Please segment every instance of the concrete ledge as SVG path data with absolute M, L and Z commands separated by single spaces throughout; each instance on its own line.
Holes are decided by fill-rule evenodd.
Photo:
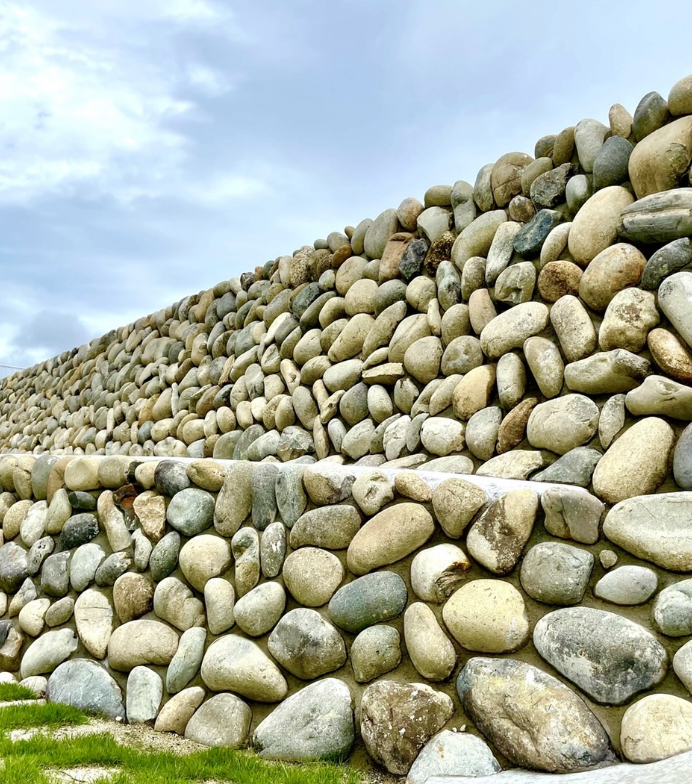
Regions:
M 426 784 L 688 784 L 692 779 L 692 752 L 688 752 L 657 762 L 644 765 L 622 764 L 583 772 L 566 774 L 553 774 L 522 770 L 507 770 L 492 776 L 477 777 L 457 776 L 433 777 L 427 779 Z

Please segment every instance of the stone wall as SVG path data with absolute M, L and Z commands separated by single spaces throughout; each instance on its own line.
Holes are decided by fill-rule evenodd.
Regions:
M 690 76 L 674 86 L 667 100 L 650 92 L 630 116 L 620 104 L 611 109 L 609 127 L 590 119 L 536 142 L 535 157 L 511 152 L 482 168 L 474 182 L 431 187 L 425 195 L 340 232 L 0 382 L 0 447 L 10 455 L 0 462 L 1 573 L 10 621 L 2 621 L 0 666 L 26 677 L 51 673 L 49 696 L 75 700 L 72 685 L 87 677 L 103 709 L 185 732 L 207 741 L 237 745 L 250 736 L 266 755 L 342 758 L 354 744 L 353 719 L 371 756 L 393 773 L 404 773 L 436 731 L 466 724 L 470 732 L 436 735 L 409 775 L 414 784 L 441 758 L 487 771 L 497 765 L 481 734 L 502 763 L 566 772 L 623 757 L 638 762 L 663 757 L 692 745 L 692 652 L 684 646 L 692 631 L 692 483 L 692 80 Z M 119 693 L 130 670 L 125 709 Z

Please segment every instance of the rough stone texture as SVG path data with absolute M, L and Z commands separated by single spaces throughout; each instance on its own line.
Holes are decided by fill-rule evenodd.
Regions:
M 233 749 L 241 747 L 248 736 L 252 714 L 251 709 L 244 702 L 234 695 L 230 694 L 220 694 L 212 697 L 201 705 L 195 712 L 185 727 L 185 738 L 207 746 L 220 746 Z
M 666 651 L 654 636 L 641 626 L 617 614 L 585 607 L 557 610 L 541 618 L 536 625 L 533 635 L 534 644 L 540 655 L 562 674 L 581 688 L 596 702 L 621 706 L 635 695 L 650 688 L 663 680 L 667 672 L 668 658 Z
M 121 689 L 105 668 L 95 662 L 83 659 L 77 659 L 63 663 L 57 667 L 48 680 L 47 697 L 49 701 L 73 706 L 82 710 L 105 715 L 112 719 L 121 720 L 126 717 Z
M 458 675 L 456 686 L 465 712 L 497 749 L 515 765 L 554 773 L 573 772 L 616 761 L 606 731 L 581 698 L 559 680 L 529 664 L 510 659 L 499 659 L 471 658 Z
M 361 705 L 361 734 L 368 750 L 373 759 L 395 775 L 403 775 L 407 773 L 420 750 L 434 734 L 440 730 L 453 714 L 453 705 L 450 697 L 424 684 L 400 684 L 386 680 L 381 680 L 364 690 Z
M 446 774 L 458 776 L 479 777 L 491 776 L 501 771 L 501 766 L 486 743 L 478 737 L 465 732 L 455 732 L 444 730 L 432 738 L 421 751 L 409 772 L 407 778 L 407 784 L 425 784 L 432 776 L 442 776 Z
M 655 762 L 692 749 L 692 704 L 686 700 L 667 694 L 647 695 L 629 708 L 622 719 L 620 740 L 624 756 L 631 762 L 640 763 Z

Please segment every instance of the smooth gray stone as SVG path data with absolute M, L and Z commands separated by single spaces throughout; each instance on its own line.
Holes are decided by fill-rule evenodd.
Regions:
M 341 667 L 346 661 L 347 655 L 344 641 L 337 629 L 313 609 L 299 608 L 287 612 L 275 627 L 268 639 L 268 649 L 272 656 L 293 675 L 304 680 L 312 680 Z
M 653 617 L 656 625 L 664 635 L 675 637 L 688 636 L 692 634 L 692 579 L 687 579 L 673 584 L 662 590 L 656 598 L 653 608 Z
M 199 627 L 194 627 L 185 631 L 180 638 L 178 648 L 166 671 L 166 690 L 170 695 L 179 692 L 188 685 L 198 672 L 204 655 L 204 648 L 207 634 L 206 629 Z
M 73 516 L 69 518 L 63 527 L 59 537 L 59 549 L 64 550 L 70 550 L 88 542 L 95 538 L 99 532 L 99 524 L 97 518 L 91 513 L 85 512 Z
M 686 427 L 680 435 L 676 444 L 673 457 L 673 471 L 675 480 L 678 485 L 685 490 L 692 490 L 692 424 Z
M 125 711 L 121 689 L 106 669 L 96 662 L 86 659 L 74 659 L 58 666 L 48 680 L 47 695 L 48 701 L 70 705 L 90 712 L 104 714 L 112 719 L 125 719 Z
M 0 547 L 0 588 L 5 591 L 11 593 L 15 593 L 29 574 L 27 559 L 27 551 L 19 545 L 14 542 L 9 542 Z
M 593 177 L 593 184 L 595 190 L 614 185 L 618 185 L 629 179 L 628 167 L 629 159 L 634 148 L 630 142 L 619 136 L 614 136 L 607 139 L 597 154 L 594 162 Z
M 262 758 L 292 761 L 325 760 L 335 761 L 346 759 L 352 747 L 355 739 L 353 700 L 347 685 L 339 680 L 328 678 L 303 688 L 276 707 L 272 713 L 259 724 L 253 735 L 253 743 Z
M 687 236 L 667 244 L 652 254 L 647 263 L 642 274 L 641 287 L 647 290 L 656 290 L 666 277 L 692 264 L 692 240 Z
M 403 612 L 408 597 L 406 586 L 401 577 L 393 572 L 381 571 L 360 577 L 339 589 L 329 602 L 329 615 L 333 622 L 346 631 L 356 633 L 374 624 L 391 620 Z
M 212 526 L 214 516 L 215 500 L 213 494 L 198 488 L 186 488 L 177 493 L 173 498 L 167 508 L 167 520 L 174 528 L 184 535 L 192 537 Z
M 186 465 L 172 460 L 163 460 L 156 465 L 154 478 L 156 489 L 162 494 L 169 497 L 173 497 L 179 492 L 190 487 L 191 482 L 187 475 Z
M 69 588 L 69 566 L 70 552 L 63 552 L 48 556 L 44 562 L 41 574 L 41 588 L 46 595 L 59 598 L 67 595 Z
M 646 764 L 617 764 L 609 767 L 575 773 L 561 774 L 547 774 L 524 770 L 507 770 L 492 776 L 479 777 L 456 776 L 432 777 L 428 779 L 427 784 L 689 784 L 692 759 L 692 750 L 658 762 Z

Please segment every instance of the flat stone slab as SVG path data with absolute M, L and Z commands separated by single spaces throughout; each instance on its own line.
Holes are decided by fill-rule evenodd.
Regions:
M 491 776 L 477 777 L 458 776 L 434 777 L 428 778 L 426 784 L 688 784 L 692 767 L 692 752 L 687 752 L 658 762 L 640 765 L 630 764 L 619 764 L 603 768 L 575 773 L 561 774 L 549 774 L 523 770 L 507 770 Z

